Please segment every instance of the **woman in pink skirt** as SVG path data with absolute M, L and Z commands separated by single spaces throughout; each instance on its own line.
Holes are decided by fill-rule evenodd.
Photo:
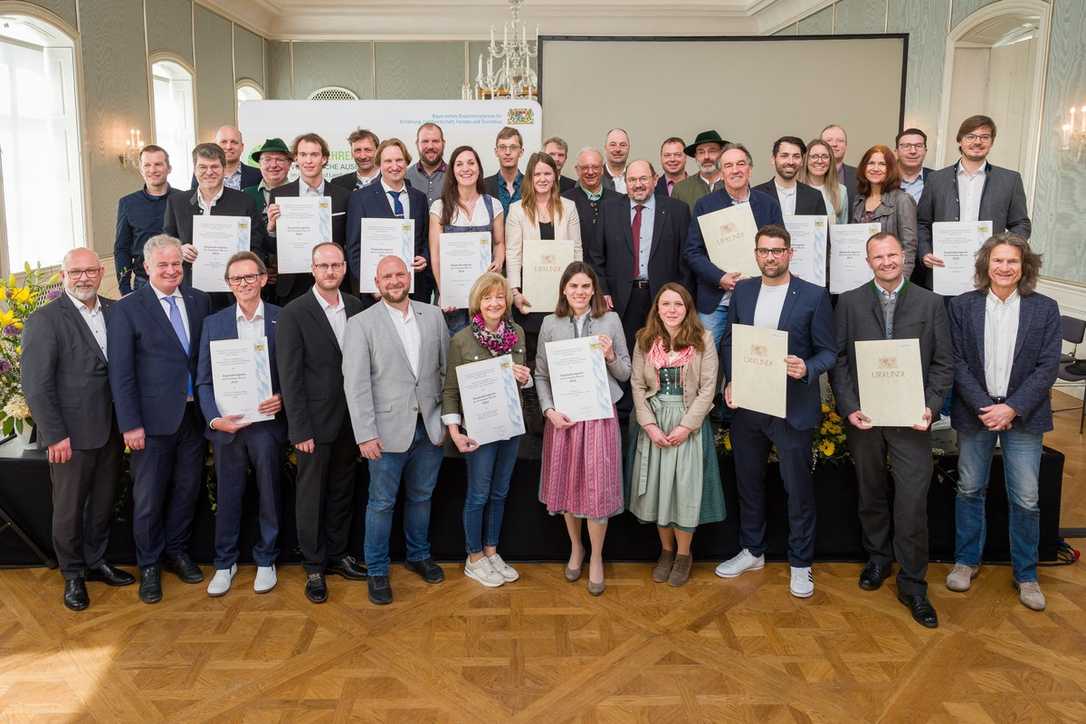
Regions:
M 540 405 L 546 419 L 543 442 L 540 499 L 551 514 L 563 514 L 571 542 L 571 554 L 564 574 L 571 583 L 580 578 L 585 555 L 581 534 L 583 519 L 587 519 L 591 546 L 588 591 L 597 596 L 605 591 L 602 553 L 608 519 L 624 510 L 620 432 L 614 404 L 623 395 L 619 382 L 629 380 L 631 367 L 620 317 L 609 310 L 600 291 L 596 272 L 585 262 L 573 262 L 565 269 L 559 287 L 560 295 L 555 312 L 543 320 L 538 339 L 535 378 Z M 610 417 L 573 423 L 556 405 L 552 393 L 546 343 L 595 336 L 592 353 L 601 353 L 606 364 L 607 379 L 600 381 L 600 393 L 610 404 Z

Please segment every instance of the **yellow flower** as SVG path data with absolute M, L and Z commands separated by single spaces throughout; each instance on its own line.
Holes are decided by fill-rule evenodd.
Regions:
M 824 414 L 830 413 L 831 409 L 829 405 L 825 403 L 821 403 L 821 412 Z
M 15 323 L 16 319 L 15 313 L 10 310 L 0 311 L 0 329 L 1 329 Z
M 836 423 L 841 422 L 841 416 L 835 412 L 831 412 L 828 417 L 831 421 Z
M 829 440 L 823 440 L 820 445 L 820 450 L 822 454 L 826 457 L 832 457 L 835 451 L 836 447 L 833 441 Z
M 730 438 L 730 432 L 725 432 L 723 436 L 723 443 L 725 450 L 730 451 L 732 448 L 732 444 Z
M 18 303 L 28 303 L 31 299 L 31 290 L 26 287 L 21 287 L 16 289 L 12 290 L 11 295 L 12 300 Z
M 7 295 L 7 291 L 5 286 L 0 282 L 0 301 L 6 300 Z

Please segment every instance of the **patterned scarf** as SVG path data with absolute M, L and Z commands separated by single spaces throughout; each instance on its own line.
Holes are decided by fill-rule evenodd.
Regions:
M 680 367 L 680 384 L 685 384 L 685 375 L 686 367 L 693 357 L 695 350 L 693 346 L 689 346 L 677 351 L 677 355 L 673 358 L 669 357 L 669 352 L 665 349 L 663 339 L 657 336 L 646 357 L 646 361 L 658 370 L 670 367 Z
M 491 355 L 495 357 L 509 353 L 517 343 L 517 335 L 512 326 L 504 319 L 500 321 L 497 330 L 493 332 L 487 330 L 482 315 L 478 313 L 473 316 L 471 323 L 472 333 L 476 341 L 483 347 L 489 351 Z

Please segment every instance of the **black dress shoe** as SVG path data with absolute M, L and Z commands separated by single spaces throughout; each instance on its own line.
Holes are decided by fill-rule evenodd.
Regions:
M 308 600 L 313 603 L 318 604 L 326 602 L 328 597 L 328 591 L 324 575 L 321 573 L 309 573 L 307 577 L 305 589 L 305 594 Z
M 85 586 L 85 582 L 83 578 L 65 579 L 65 587 L 63 599 L 65 606 L 69 609 L 75 611 L 81 611 L 86 609 L 89 605 L 89 597 Z
M 430 558 L 419 561 L 405 561 L 405 568 L 416 573 L 425 581 L 430 584 L 440 583 L 444 581 L 444 575 L 443 570 Z
M 873 561 L 869 561 L 862 570 L 859 577 L 859 587 L 868 591 L 874 591 L 879 589 L 883 583 L 891 574 L 892 564 L 879 564 Z
M 352 556 L 348 555 L 329 560 L 325 568 L 325 573 L 339 575 L 348 580 L 365 580 L 367 577 L 367 572 L 365 566 Z
M 139 594 L 140 600 L 147 604 L 151 604 L 159 602 L 162 598 L 161 575 L 160 569 L 158 565 L 144 567 L 140 571 L 141 577 L 139 587 Z
M 126 571 L 112 566 L 108 563 L 104 561 L 96 566 L 87 568 L 86 580 L 91 581 L 103 582 L 111 586 L 126 586 L 135 583 L 135 577 Z
M 914 620 L 921 625 L 928 628 L 938 628 L 938 623 L 937 614 L 926 595 L 918 595 L 898 594 L 898 600 L 909 609 Z
M 168 570 L 176 574 L 181 581 L 190 584 L 201 583 L 204 579 L 204 575 L 202 571 L 192 560 L 187 554 L 181 554 L 175 557 L 166 557 L 164 567 Z
M 387 605 L 391 603 L 393 599 L 392 590 L 390 585 L 388 576 L 370 576 L 367 583 L 368 589 L 368 597 L 371 602 L 376 605 Z

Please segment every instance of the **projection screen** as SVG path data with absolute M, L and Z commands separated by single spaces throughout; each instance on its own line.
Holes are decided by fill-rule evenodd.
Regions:
M 870 35 L 803 38 L 759 37 L 677 38 L 541 37 L 539 64 L 544 137 L 559 135 L 570 144 L 570 159 L 565 172 L 572 177 L 576 152 L 587 145 L 602 148 L 606 132 L 613 127 L 627 128 L 631 137 L 631 158 L 648 158 L 659 171 L 659 146 L 668 136 L 679 136 L 689 143 L 700 130 L 715 129 L 726 139 L 744 143 L 754 156 L 753 184 L 772 177 L 771 145 L 781 135 L 796 135 L 807 141 L 832 122 L 843 126 L 848 134 L 847 162 L 855 164 L 866 149 L 877 142 L 892 146 L 903 118 L 907 35 Z M 692 160 L 687 170 L 695 172 Z

